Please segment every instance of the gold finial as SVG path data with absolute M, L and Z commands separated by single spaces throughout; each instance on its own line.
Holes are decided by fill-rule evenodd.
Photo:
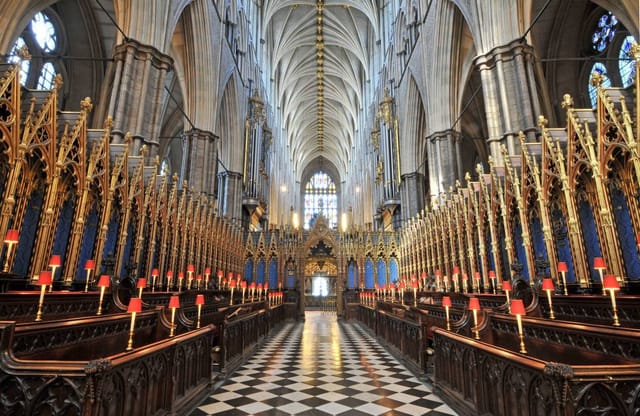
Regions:
M 109 130 L 111 130 L 113 127 L 113 118 L 110 116 L 109 116 L 105 119 L 104 123 L 103 128 Z
M 634 41 L 631 46 L 629 53 L 629 55 L 633 57 L 636 60 L 640 60 L 640 44 Z
M 144 157 L 146 154 L 148 149 L 146 144 L 143 144 L 140 149 L 139 151 L 140 155 Z
M 30 53 L 29 52 L 27 45 L 26 44 L 17 50 L 17 54 L 21 59 L 22 60 L 28 60 L 30 61 L 32 57 Z
M 570 94 L 565 94 L 563 95 L 562 108 L 568 109 L 566 108 L 572 108 L 574 104 L 573 101 L 573 100 Z
M 593 71 L 591 75 L 590 84 L 596 87 L 602 86 L 601 85 L 604 79 L 603 75 L 598 71 Z
M 544 128 L 548 125 L 548 121 L 543 115 L 539 115 L 538 118 L 538 125 L 540 128 Z
M 465 179 L 467 182 L 467 183 L 471 180 L 471 176 L 469 172 L 467 171 L 465 174 Z
M 125 134 L 124 141 L 126 144 L 130 144 L 132 140 L 132 136 L 131 132 L 128 132 Z
M 54 83 L 53 81 L 54 89 L 59 89 L 63 84 L 63 80 L 61 75 L 60 74 L 56 74 L 56 75 L 54 78 Z
M 92 110 L 93 106 L 92 102 L 90 97 L 85 97 L 80 103 L 81 110 L 88 112 Z
M 154 159 L 153 164 L 154 164 L 156 168 L 157 170 L 157 168 L 160 164 L 160 160 L 159 155 L 156 155 Z
M 178 175 L 175 171 L 174 174 L 172 176 L 172 181 L 175 183 L 177 183 L 178 179 Z
M 524 149 L 524 146 L 526 142 L 526 137 L 523 131 L 521 129 L 518 134 L 518 136 L 520 140 L 521 145 Z

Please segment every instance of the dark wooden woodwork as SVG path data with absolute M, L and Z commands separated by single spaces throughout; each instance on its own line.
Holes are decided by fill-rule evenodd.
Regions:
M 45 321 L 56 320 L 70 317 L 89 316 L 97 314 L 99 299 L 99 292 L 71 292 L 56 291 L 45 294 L 42 319 Z M 40 291 L 22 291 L 16 292 L 0 293 L 0 320 L 7 320 L 21 322 L 34 322 L 37 311 Z M 105 293 L 103 301 L 103 314 L 114 313 L 122 310 L 116 308 L 110 293 Z

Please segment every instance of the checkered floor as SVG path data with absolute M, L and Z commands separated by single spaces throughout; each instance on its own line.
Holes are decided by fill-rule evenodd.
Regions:
M 356 324 L 338 322 L 334 313 L 307 311 L 305 323 L 289 323 L 270 338 L 251 360 L 237 371 L 193 412 L 191 416 L 212 415 L 374 415 L 457 415 L 432 392 L 431 386 L 420 381 Z

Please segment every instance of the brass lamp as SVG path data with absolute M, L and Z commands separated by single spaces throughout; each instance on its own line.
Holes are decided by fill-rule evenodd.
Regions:
M 152 294 L 155 290 L 156 282 L 156 280 L 159 275 L 159 270 L 156 268 L 154 268 L 151 273 L 152 281 L 151 285 L 152 289 Z
M 445 309 L 446 319 L 447 330 L 451 330 L 450 326 L 449 309 L 452 305 L 451 298 L 448 296 L 443 296 L 442 299 L 442 305 Z
M 552 297 L 551 292 L 554 291 L 554 284 L 552 279 L 548 278 L 544 278 L 542 284 L 542 290 L 546 291 L 550 310 L 549 318 L 551 319 L 555 319 L 552 302 Z
M 85 268 L 87 274 L 85 284 L 84 292 L 87 293 L 88 291 L 91 273 L 95 268 L 95 261 L 92 259 L 88 259 L 85 263 L 84 269 Z
M 50 259 L 49 266 L 52 270 L 52 282 L 49 286 L 49 292 L 52 292 L 53 283 L 55 280 L 55 275 L 57 268 L 61 266 L 62 264 L 60 255 L 52 255 Z
M 564 293 L 565 296 L 569 295 L 568 294 L 568 290 L 566 280 L 566 274 L 568 271 L 568 267 L 566 262 L 558 262 L 557 268 L 559 273 L 561 273 L 563 285 Z
M 140 298 L 131 298 L 128 307 L 127 312 L 131 314 L 131 320 L 128 343 L 126 349 L 128 351 L 132 350 L 134 332 L 135 324 L 136 314 L 142 312 L 142 302 Z
M 493 290 L 493 294 L 497 294 L 496 277 L 495 271 L 491 270 L 489 272 L 489 278 L 491 281 L 492 286 Z
M 175 317 L 176 309 L 180 307 L 180 305 L 179 296 L 176 295 L 172 295 L 169 302 L 169 307 L 171 310 L 171 324 L 169 337 L 173 337 L 175 332 Z
M 52 276 L 50 271 L 46 270 L 41 272 L 37 281 L 37 284 L 41 286 L 38 308 L 36 316 L 35 321 L 41 321 L 42 317 L 42 311 L 45 293 L 46 291 L 46 286 L 52 284 Z
M 223 272 L 222 270 L 218 270 L 217 274 L 218 282 L 218 290 L 221 290 L 222 288 L 221 284 L 222 282 Z
M 502 289 L 505 293 L 506 297 L 506 302 L 508 306 L 509 310 L 509 313 L 511 313 L 511 305 L 510 300 L 509 293 L 512 289 L 512 286 L 510 280 L 506 280 L 502 282 Z
M 236 281 L 232 279 L 228 283 L 230 290 L 230 305 L 233 305 L 233 293 L 236 286 Z
M 147 283 L 147 279 L 145 278 L 139 278 L 137 282 L 138 293 L 138 297 L 141 298 L 142 296 L 143 289 L 146 288 Z
M 602 294 L 606 296 L 606 291 L 604 285 L 603 275 L 606 268 L 605 260 L 601 257 L 595 257 L 593 263 L 595 264 L 593 265 L 594 269 L 598 270 L 600 278 L 602 285 Z
M 209 287 L 209 281 L 211 273 L 211 269 L 208 267 L 206 267 L 205 270 L 204 275 L 205 273 L 205 280 L 204 284 L 205 284 L 204 288 L 206 291 Z
M 604 276 L 603 287 L 604 289 L 609 291 L 611 299 L 613 315 L 613 326 L 620 326 L 619 318 L 617 312 L 617 308 L 615 296 L 615 292 L 620 290 L 619 282 L 617 280 L 615 276 L 616 275 L 608 274 Z
M 473 314 L 474 324 L 474 338 L 476 339 L 480 339 L 478 325 L 477 316 L 477 312 L 481 309 L 479 301 L 480 300 L 476 297 L 472 297 L 469 299 L 469 303 L 468 307 L 470 311 L 471 310 Z
M 512 299 L 510 306 L 510 310 L 512 314 L 516 316 L 518 329 L 518 333 L 520 341 L 520 352 L 526 355 L 527 351 L 525 347 L 523 331 L 521 316 L 526 315 L 526 312 L 523 301 L 522 299 Z
M 206 304 L 205 303 L 204 295 L 202 294 L 197 294 L 195 303 L 197 306 L 197 323 L 196 328 L 200 328 L 201 318 L 201 311 L 202 305 Z
M 173 272 L 172 270 L 168 270 L 166 274 L 167 280 L 167 291 L 168 293 L 171 289 L 172 282 L 173 276 Z
M 192 280 L 193 282 L 193 275 L 195 271 L 195 268 L 193 264 L 189 264 L 187 267 L 187 277 L 188 275 L 187 282 L 187 290 L 191 290 Z
M 180 291 L 181 293 L 182 290 L 184 278 L 184 273 L 180 271 L 179 273 L 178 271 L 178 291 Z
M 4 242 L 8 245 L 5 262 L 3 270 L 5 272 L 9 272 L 9 264 L 13 248 L 19 241 L 19 237 L 18 230 L 14 229 L 8 229 L 6 235 Z
M 106 288 L 110 286 L 110 277 L 107 275 L 102 275 L 99 280 L 98 282 L 98 286 L 100 289 L 99 305 L 98 306 L 97 315 L 101 315 L 102 313 L 102 307 L 104 295 Z

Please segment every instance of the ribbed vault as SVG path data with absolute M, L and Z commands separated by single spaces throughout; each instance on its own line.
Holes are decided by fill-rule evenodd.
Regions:
M 368 104 L 363 102 L 364 84 L 369 78 L 370 61 L 373 54 L 371 50 L 376 37 L 376 6 L 373 0 L 338 1 L 334 0 L 325 0 L 320 22 L 318 18 L 318 1 L 266 0 L 264 6 L 265 23 L 263 37 L 267 44 L 266 50 L 272 55 L 265 60 L 272 63 L 271 78 L 274 84 L 274 106 L 280 114 L 295 171 L 300 175 L 315 160 L 322 157 L 336 167 L 340 176 L 336 181 L 342 181 L 347 170 L 362 108 Z M 322 24 L 323 52 L 323 97 L 319 113 L 318 85 L 317 38 L 318 24 Z

